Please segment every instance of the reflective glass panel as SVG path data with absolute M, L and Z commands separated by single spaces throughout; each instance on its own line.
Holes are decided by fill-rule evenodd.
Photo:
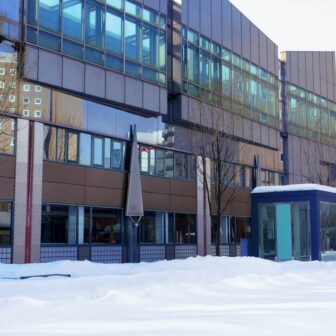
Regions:
M 156 67 L 158 63 L 157 50 L 158 52 L 158 29 L 155 28 L 150 25 L 144 24 L 143 28 L 142 41 L 142 59 L 143 63 Z
M 99 137 L 93 137 L 93 152 L 94 150 L 93 157 L 94 158 L 93 163 L 95 165 L 99 165 L 99 166 L 103 165 L 103 138 Z
M 0 246 L 3 245 L 9 245 L 11 242 L 11 236 L 12 216 L 12 203 L 7 201 L 0 201 Z
M 140 50 L 141 42 L 140 44 L 141 30 L 141 23 L 136 20 L 129 17 L 127 17 L 125 21 L 125 56 L 131 58 L 138 60 L 140 60 Z
M 80 143 L 79 150 L 80 148 L 79 156 L 79 160 L 80 164 L 87 165 L 91 165 L 91 135 L 85 133 L 81 133 L 80 136 Z
M 139 226 L 140 228 L 140 243 L 157 244 L 164 244 L 165 229 L 164 224 L 164 212 L 145 211 L 142 219 Z
M 56 32 L 60 32 L 60 0 L 39 0 L 39 23 L 40 27 L 49 30 Z
M 41 243 L 76 244 L 76 236 L 77 214 L 77 206 L 50 205 L 45 205 L 42 207 L 41 238 Z
M 121 210 L 104 208 L 92 208 L 92 233 L 91 242 L 94 243 L 116 244 L 120 244 L 121 240 Z
M 104 48 L 104 34 L 105 36 L 104 27 L 105 25 L 104 20 L 104 7 L 96 2 L 91 1 L 87 1 L 86 6 L 86 43 L 93 46 L 100 48 Z
M 106 13 L 106 50 L 111 51 L 116 53 L 121 54 L 123 49 L 122 41 L 123 31 L 123 20 L 121 16 L 121 14 L 118 14 L 112 11 L 108 10 Z
M 83 39 L 83 30 L 82 26 L 83 18 L 83 0 L 63 0 L 63 35 L 76 39 L 81 40 Z

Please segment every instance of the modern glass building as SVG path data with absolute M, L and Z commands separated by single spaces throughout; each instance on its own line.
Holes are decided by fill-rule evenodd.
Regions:
M 328 185 L 336 185 L 336 77 L 334 52 L 279 52 L 276 44 L 250 20 L 227 0 L 0 0 L 0 262 L 43 262 L 64 259 L 104 262 L 133 262 L 180 258 L 215 253 L 215 230 L 220 225 L 220 254 L 234 256 L 241 254 L 240 241 L 254 235 L 251 223 L 251 190 L 258 185 L 268 186 L 310 182 Z M 216 129 L 232 138 L 233 161 L 231 165 L 235 175 L 231 188 L 236 193 L 218 224 L 207 204 L 203 176 L 199 170 L 200 143 L 204 138 L 204 129 Z M 125 213 L 130 165 L 131 139 L 130 126 L 136 124 L 144 216 L 135 230 Z M 211 155 L 205 161 L 211 167 Z M 277 210 L 265 208 L 266 213 Z

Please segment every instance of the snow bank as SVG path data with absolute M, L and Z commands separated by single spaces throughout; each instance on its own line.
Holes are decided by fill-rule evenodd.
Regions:
M 332 193 L 336 193 L 336 188 L 331 187 L 317 184 L 290 184 L 292 185 L 276 186 L 263 186 L 257 187 L 253 189 L 252 193 L 257 193 L 278 192 L 299 191 L 310 191 L 315 190 L 327 192 Z
M 308 262 L 294 262 L 277 263 L 255 258 L 198 257 L 185 260 L 165 261 L 154 263 L 126 264 L 121 265 L 111 264 L 107 265 L 88 262 L 74 262 L 66 261 L 43 264 L 17 265 L 0 265 L 0 276 L 4 277 L 53 273 L 70 273 L 72 278 L 34 278 L 26 280 L 0 280 L 0 333 L 15 335 L 67 334 L 76 335 L 179 335 L 221 335 L 226 332 L 230 335 L 268 335 L 304 335 L 329 334 L 333 332 L 336 309 L 336 263 Z

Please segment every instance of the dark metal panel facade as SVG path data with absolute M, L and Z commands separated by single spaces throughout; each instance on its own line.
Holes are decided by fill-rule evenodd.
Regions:
M 321 92 L 321 82 L 320 77 L 321 79 L 320 70 L 320 61 L 319 52 L 313 52 L 313 66 L 314 84 L 314 92 L 318 94 L 322 93 Z
M 211 31 L 212 25 L 211 23 L 212 19 L 212 15 L 211 6 L 212 0 L 207 0 L 209 1 L 200 1 L 200 33 L 206 36 L 211 37 L 212 35 Z
M 191 0 L 193 1 L 187 0 L 188 2 L 188 23 L 190 27 L 191 28 L 197 31 L 200 31 L 200 1 L 202 0 Z
M 222 43 L 224 47 L 231 50 L 232 46 L 232 14 L 231 16 L 233 6 L 227 0 L 223 0 L 222 3 Z
M 250 22 L 243 14 L 242 17 L 242 56 L 247 59 L 251 59 L 251 37 Z
M 215 41 L 220 44 L 222 43 L 222 1 L 220 0 L 212 0 L 211 12 L 212 38 Z
M 240 12 L 236 7 L 232 6 L 232 50 L 239 55 L 241 55 L 242 51 L 242 33 L 241 14 Z

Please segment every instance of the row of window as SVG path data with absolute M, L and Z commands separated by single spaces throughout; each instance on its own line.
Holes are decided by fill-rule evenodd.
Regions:
M 328 144 L 336 144 L 336 104 L 302 89 L 292 85 L 287 85 L 287 92 L 288 97 L 287 102 L 287 106 L 289 126 L 289 132 L 316 140 L 320 140 Z
M 94 0 L 28 0 L 27 29 L 27 41 L 55 51 L 62 52 L 67 55 L 118 71 L 122 72 L 164 85 L 166 84 L 166 32 L 160 28 L 165 28 L 165 17 L 128 0 L 104 4 Z
M 9 95 L 8 96 L 8 100 L 10 103 L 14 103 L 16 100 L 16 95 L 11 94 Z M 41 105 L 42 103 L 42 99 L 40 98 L 34 98 L 34 101 L 35 105 Z M 30 104 L 30 98 L 28 97 L 23 97 L 23 104 L 25 105 Z M 0 95 L 0 101 L 1 103 L 4 99 L 4 97 L 1 93 Z
M 217 234 L 219 234 L 219 244 L 230 244 L 239 243 L 241 239 L 251 238 L 251 218 L 249 217 L 224 216 L 221 216 L 220 222 L 219 233 L 218 230 L 217 220 L 215 216 L 212 217 L 211 234 L 211 240 L 214 245 L 217 240 Z
M 196 165 L 195 156 L 185 153 L 159 148 L 152 146 L 140 145 L 139 148 L 140 166 L 141 172 L 146 174 L 160 176 L 164 176 L 170 178 L 176 178 L 195 181 L 196 177 Z
M 242 114 L 275 127 L 278 126 L 278 121 L 279 117 L 278 112 L 279 105 L 278 100 L 278 81 L 273 75 L 214 43 L 189 30 L 184 29 L 183 58 L 183 91 L 187 93 L 207 101 L 231 111 Z
M 50 244 L 122 244 L 122 232 L 124 232 L 123 223 L 127 220 L 123 216 L 123 211 L 118 209 L 82 206 L 52 205 L 48 204 L 42 206 L 41 239 L 41 243 Z M 196 244 L 197 239 L 196 234 L 196 215 L 183 213 L 165 212 L 145 211 L 142 219 L 139 225 L 139 243 L 144 244 Z
M 26 92 L 30 92 L 31 88 L 31 85 L 29 84 L 24 84 L 22 87 L 23 91 Z M 17 82 L 15 81 L 8 83 L 11 89 L 16 89 L 17 85 Z M 5 89 L 7 81 L 1 81 L 0 79 L 0 89 Z M 35 92 L 38 93 L 42 92 L 42 87 L 36 85 L 35 88 Z M 0 75 L 1 73 L 1 67 L 0 69 Z
M 45 126 L 44 131 L 44 160 L 58 161 L 70 163 L 77 163 L 83 165 L 117 169 L 124 169 L 126 145 L 125 141 L 118 140 L 106 137 L 50 126 Z M 147 145 L 138 145 L 141 174 L 146 174 L 171 178 L 176 178 L 194 181 L 196 178 L 196 167 L 195 156 L 189 154 L 156 147 Z
M 124 162 L 125 142 L 105 137 L 92 135 L 55 127 L 45 126 L 44 131 L 44 159 L 49 160 L 66 162 L 71 163 L 77 163 L 88 166 L 92 165 L 107 168 L 120 169 L 124 169 Z

